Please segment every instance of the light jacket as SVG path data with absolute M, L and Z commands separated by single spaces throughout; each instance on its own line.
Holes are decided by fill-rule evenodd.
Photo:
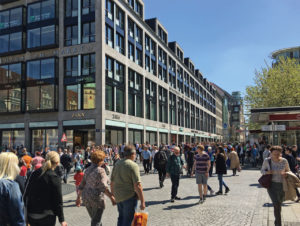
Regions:
M 300 181 L 298 177 L 293 173 L 290 171 L 291 172 L 287 172 L 287 177 L 283 179 L 283 189 L 285 193 L 285 200 L 290 200 L 294 201 L 297 197 L 296 190 L 297 187 L 300 187 Z
M 238 156 L 236 152 L 235 151 L 231 151 L 229 155 L 230 163 L 230 169 L 236 169 L 240 167 L 239 157 Z

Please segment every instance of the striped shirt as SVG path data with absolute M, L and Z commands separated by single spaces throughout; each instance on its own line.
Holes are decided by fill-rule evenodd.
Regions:
M 208 162 L 210 159 L 208 154 L 204 153 L 201 156 L 198 154 L 194 156 L 195 163 L 196 173 L 199 174 L 207 173 L 208 171 Z

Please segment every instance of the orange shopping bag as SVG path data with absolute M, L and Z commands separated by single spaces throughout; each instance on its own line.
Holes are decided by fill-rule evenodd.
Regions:
M 132 226 L 147 226 L 148 214 L 147 212 L 135 212 L 134 217 L 132 224 Z

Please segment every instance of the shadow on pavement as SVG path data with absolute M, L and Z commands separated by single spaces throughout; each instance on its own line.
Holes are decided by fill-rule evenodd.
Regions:
M 148 207 L 149 206 L 163 204 L 163 205 L 171 201 L 169 200 L 162 200 L 158 201 L 146 201 L 146 206 Z
M 273 207 L 273 203 L 265 203 L 264 202 L 263 207 Z M 289 206 L 293 204 L 293 202 L 288 202 L 290 203 L 283 203 L 282 206 L 284 207 L 285 206 Z
M 144 191 L 156 190 L 161 189 L 160 187 L 154 187 L 152 188 L 143 188 L 143 192 Z
M 264 188 L 258 183 L 254 183 L 256 184 L 250 184 L 249 186 L 253 187 Z
M 188 196 L 182 199 L 183 200 L 188 200 L 195 199 L 199 200 L 199 195 L 197 196 Z M 210 198 L 218 196 L 216 195 L 207 195 L 206 197 L 207 199 Z
M 166 210 L 179 209 L 184 209 L 189 208 L 200 204 L 197 202 L 196 203 L 188 204 L 171 205 L 171 206 L 166 207 L 162 210 Z

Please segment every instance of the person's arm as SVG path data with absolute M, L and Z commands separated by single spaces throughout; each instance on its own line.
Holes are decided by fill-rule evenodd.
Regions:
M 168 178 L 170 174 L 171 162 L 171 155 L 168 159 L 166 169 L 166 175 Z
M 192 169 L 191 176 L 193 176 L 195 171 L 196 165 L 196 161 L 195 159 L 193 165 Z
M 60 225 L 67 225 L 64 218 L 63 207 L 62 193 L 61 186 L 61 182 L 59 177 L 55 175 L 56 176 L 52 176 L 51 174 L 52 192 L 52 201 L 54 209 L 53 212 L 54 210 L 55 215 L 57 215 L 60 223 L 62 224 Z
M 23 226 L 26 224 L 24 214 L 24 209 L 23 211 L 24 205 L 22 201 L 21 193 L 17 183 L 14 183 L 10 190 L 9 189 L 8 197 L 9 195 L 7 206 L 8 212 L 10 216 L 13 216 L 12 225 L 13 226 Z
M 143 193 L 143 189 L 141 184 L 142 183 L 138 182 L 134 184 L 134 189 L 138 197 L 138 198 L 140 201 L 141 202 L 140 209 L 143 210 L 145 209 L 145 202 Z
M 261 173 L 264 175 L 268 174 L 272 174 L 272 172 L 269 167 L 269 160 L 267 159 L 265 159 L 261 168 Z
M 209 158 L 208 157 L 207 166 L 208 164 L 207 172 L 205 174 L 208 179 L 209 171 L 211 166 L 211 162 Z

